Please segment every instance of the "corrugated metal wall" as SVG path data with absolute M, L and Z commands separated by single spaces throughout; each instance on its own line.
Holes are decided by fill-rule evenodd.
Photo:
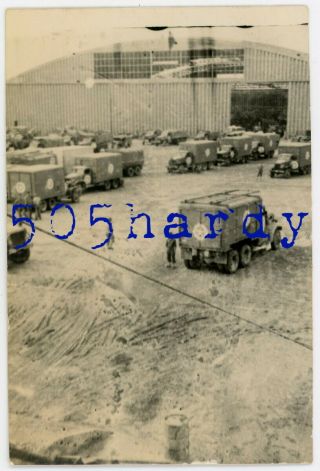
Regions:
M 309 62 L 298 57 L 291 57 L 284 54 L 256 48 L 246 48 L 245 51 L 244 61 L 245 79 L 246 82 L 258 82 L 301 81 L 309 81 Z
M 310 116 L 310 88 L 308 82 L 290 82 L 288 85 L 288 102 L 287 125 L 287 132 L 289 135 L 293 135 L 297 133 L 303 133 L 306 129 L 311 129 Z
M 228 82 L 215 83 L 209 80 L 198 82 L 187 80 L 182 81 L 140 82 L 132 81 L 94 84 L 93 88 L 87 88 L 82 84 L 7 84 L 7 114 L 6 119 L 8 127 L 15 121 L 38 128 L 44 133 L 49 131 L 56 127 L 62 127 L 68 124 L 95 129 L 110 129 L 114 132 L 144 130 L 157 127 L 162 129 L 171 128 L 178 128 L 193 132 L 205 128 L 216 130 L 222 130 L 230 123 L 230 106 L 232 83 Z
M 128 131 L 143 131 L 149 128 L 181 128 L 193 133 L 200 129 L 223 130 L 230 122 L 232 81 L 213 81 L 209 79 L 153 80 L 103 81 L 97 81 L 92 88 L 86 88 L 85 81 L 93 75 L 93 53 L 89 52 L 51 62 L 26 73 L 7 83 L 7 126 L 12 125 L 15 119 L 22 124 L 30 125 L 39 128 L 44 134 L 56 127 L 62 127 L 68 124 L 96 129 L 111 129 L 115 132 Z M 237 82 L 250 84 L 263 83 L 277 83 L 288 89 L 288 133 L 292 134 L 310 129 L 309 66 L 308 60 L 303 55 L 257 44 L 245 47 L 244 61 L 245 79 Z

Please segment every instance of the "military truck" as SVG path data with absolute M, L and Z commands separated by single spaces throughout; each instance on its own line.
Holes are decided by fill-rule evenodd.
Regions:
M 244 135 L 240 135 L 238 136 L 227 136 L 223 137 L 219 140 L 220 144 L 217 155 L 217 163 L 220 165 L 230 165 L 236 163 L 246 163 L 251 155 L 252 143 L 252 136 Z
M 117 134 L 113 136 L 113 147 L 116 148 L 126 148 L 131 147 L 132 143 L 132 135 L 123 133 L 124 134 Z
M 37 131 L 33 128 L 29 128 L 25 126 L 16 126 L 7 129 L 6 136 L 6 150 L 14 149 L 18 150 L 19 149 L 24 149 L 28 147 L 32 142 Z
M 153 144 L 158 136 L 160 135 L 162 131 L 159 129 L 153 129 L 155 130 L 150 130 L 145 133 L 143 137 L 143 141 L 142 144 L 144 145 L 148 143 L 149 144 Z
M 204 131 L 202 130 L 197 133 L 194 139 L 197 140 L 217 140 L 220 136 L 220 132 L 218 131 Z
M 64 198 L 68 198 L 74 203 L 79 201 L 81 194 L 81 189 L 76 185 L 65 180 L 63 167 L 58 165 L 43 164 L 30 166 L 22 165 L 11 165 L 7 167 L 7 189 L 9 202 L 24 201 L 27 194 L 32 198 L 37 195 L 41 200 L 40 208 L 43 213 L 47 209 L 52 209 L 58 201 Z
M 84 181 L 86 189 L 94 187 L 102 187 L 106 190 L 115 189 L 123 185 L 123 168 L 121 155 L 118 153 L 105 152 L 96 154 L 92 153 L 88 153 L 76 158 L 74 166 L 71 173 L 66 176 L 66 182 L 73 181 L 76 177 L 80 177 Z
M 72 143 L 70 136 L 66 135 L 64 136 L 60 134 L 56 133 L 51 133 L 46 136 L 38 136 L 34 137 L 34 141 L 37 143 L 37 147 L 42 148 L 55 147 L 62 146 L 71 145 Z
M 203 170 L 209 170 L 213 168 L 217 161 L 217 155 L 218 143 L 215 141 L 209 141 L 205 140 L 199 141 L 191 140 L 183 143 L 180 143 L 177 155 L 170 159 L 167 167 L 168 173 L 199 172 Z
M 288 178 L 294 175 L 305 175 L 311 173 L 311 143 L 295 142 L 288 141 L 281 143 L 276 154 L 277 159 L 270 171 L 270 177 L 282 176 Z
M 113 137 L 111 132 L 109 131 L 103 131 L 99 130 L 94 136 L 92 140 L 95 144 L 94 153 L 98 153 L 101 151 L 106 151 L 113 148 Z
M 21 225 L 13 226 L 7 228 L 7 256 L 8 260 L 18 264 L 25 263 L 29 259 L 30 255 L 30 250 L 33 243 L 29 243 L 27 247 L 23 248 L 16 248 L 16 247 L 24 244 L 29 237 L 28 234 L 27 229 Z
M 176 130 L 168 129 L 170 130 L 164 130 L 155 140 L 155 144 L 158 145 L 162 145 L 166 144 L 171 145 L 177 145 L 181 142 L 187 141 L 188 135 L 186 131 Z
M 139 176 L 141 172 L 144 165 L 144 155 L 143 150 L 130 148 L 131 149 L 118 149 L 117 152 L 121 155 L 123 168 L 123 175 L 128 177 Z
M 256 132 L 258 133 L 248 133 L 246 134 L 252 137 L 252 145 L 251 154 L 250 158 L 253 160 L 257 160 L 261 159 L 272 158 L 279 144 L 280 138 L 278 134 L 270 132 L 271 133 Z
M 230 125 L 224 130 L 223 135 L 224 136 L 239 136 L 244 134 L 245 133 L 245 129 L 241 126 L 234 125 Z
M 188 269 L 198 269 L 203 264 L 215 266 L 220 270 L 230 274 L 235 273 L 239 267 L 247 267 L 250 263 L 253 252 L 269 248 L 276 250 L 280 247 L 281 235 L 281 228 L 273 215 L 264 211 L 264 231 L 270 235 L 270 239 L 249 238 L 243 232 L 242 226 L 246 215 L 259 212 L 259 205 L 263 205 L 262 199 L 257 193 L 232 190 L 211 195 L 203 196 L 184 201 L 180 204 L 179 212 L 187 217 L 189 230 L 192 234 L 191 238 L 179 238 L 182 259 Z M 223 230 L 216 238 L 204 238 L 210 233 L 209 219 L 204 213 L 216 214 L 220 211 L 229 216 L 227 220 L 217 219 L 215 225 L 215 231 Z M 253 233 L 258 229 L 258 220 L 249 217 L 247 227 L 248 232 Z
M 33 165 L 44 164 L 57 164 L 57 158 L 54 153 L 49 151 L 41 152 L 40 149 L 29 148 L 27 149 L 19 150 L 11 152 L 7 152 L 6 159 L 7 157 L 7 164 Z

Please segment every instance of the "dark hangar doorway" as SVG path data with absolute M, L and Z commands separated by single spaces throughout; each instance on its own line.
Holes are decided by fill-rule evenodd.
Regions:
M 239 88 L 233 88 L 231 96 L 231 124 L 241 126 L 248 130 L 253 130 L 259 128 L 265 132 L 269 131 L 275 131 L 283 135 L 285 131 L 287 122 L 288 96 L 288 89 L 282 88 L 271 85 L 259 86 L 242 86 Z

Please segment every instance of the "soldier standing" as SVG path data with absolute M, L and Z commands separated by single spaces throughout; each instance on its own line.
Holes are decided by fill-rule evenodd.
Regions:
M 41 215 L 41 211 L 40 207 L 41 203 L 41 200 L 39 196 L 35 195 L 33 199 L 33 207 L 35 214 L 35 220 L 40 220 L 42 219 Z
M 32 218 L 32 203 L 33 205 L 32 198 L 30 192 L 28 192 L 25 194 L 24 203 L 26 205 L 25 212 L 26 217 Z
M 115 242 L 115 238 L 114 233 L 113 231 L 112 234 L 108 242 L 108 248 L 109 250 L 113 250 L 113 246 Z M 112 218 L 109 218 L 109 219 L 112 225 Z M 109 235 L 109 231 L 108 234 L 106 235 Z
M 263 175 L 263 171 L 264 169 L 262 164 L 261 164 L 258 169 L 257 178 L 258 180 L 258 177 L 261 181 Z
M 176 268 L 176 248 L 177 244 L 176 243 L 176 239 L 166 239 L 167 260 L 168 264 L 167 263 L 167 268 Z

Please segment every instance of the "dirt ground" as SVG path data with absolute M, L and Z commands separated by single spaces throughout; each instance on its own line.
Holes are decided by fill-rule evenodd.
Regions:
M 146 163 L 141 177 L 126 179 L 124 188 L 112 192 L 94 191 L 86 193 L 74 208 L 77 224 L 71 240 L 87 249 L 105 239 L 106 229 L 102 222 L 89 228 L 89 204 L 112 204 L 113 208 L 97 211 L 97 215 L 112 216 L 116 239 L 113 251 L 103 248 L 95 252 L 211 303 L 218 308 L 208 307 L 37 231 L 30 260 L 22 266 L 8 265 L 10 443 L 21 448 L 47 456 L 80 456 L 87 462 L 96 460 L 100 462 L 121 461 L 168 462 L 166 416 L 177 413 L 186 416 L 189 424 L 190 461 L 220 463 L 298 463 L 312 461 L 312 352 L 294 341 L 312 346 L 312 324 L 311 179 L 307 176 L 286 179 L 271 179 L 268 173 L 273 161 L 265 161 L 263 181 L 256 181 L 258 162 L 195 174 L 167 175 L 165 165 L 178 148 L 145 146 Z M 177 270 L 166 269 L 164 228 L 167 214 L 176 210 L 183 199 L 233 188 L 259 190 L 268 209 L 277 215 L 287 236 L 291 234 L 282 212 L 310 212 L 305 220 L 294 248 L 256 255 L 249 267 L 229 276 L 211 269 L 187 270 L 179 258 Z M 137 240 L 127 240 L 130 223 L 129 210 L 125 203 L 133 203 L 136 210 L 151 214 L 154 239 L 142 238 L 143 224 L 136 223 Z M 65 233 L 70 227 L 69 213 L 63 211 L 55 217 L 54 229 Z M 50 231 L 50 216 L 47 212 L 37 226 Z M 232 314 L 278 332 L 287 339 L 240 319 Z

